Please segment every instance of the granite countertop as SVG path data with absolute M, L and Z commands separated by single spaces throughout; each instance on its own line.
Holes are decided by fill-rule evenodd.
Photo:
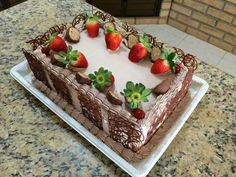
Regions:
M 12 67 L 24 60 L 21 50 L 22 47 L 28 48 L 29 46 L 24 42 L 28 39 L 42 33 L 52 26 L 64 22 L 71 22 L 74 16 L 85 10 L 84 6 L 88 6 L 78 0 L 69 0 L 65 1 L 57 0 L 30 0 L 0 13 L 0 116 L 0 176 L 54 176 L 129 176 L 98 150 L 78 134 L 27 91 L 10 76 L 9 72 Z M 207 64 L 200 62 L 199 67 L 195 74 L 208 82 L 210 88 L 182 129 L 167 150 L 148 175 L 150 176 L 236 176 L 236 77 L 231 76 Z

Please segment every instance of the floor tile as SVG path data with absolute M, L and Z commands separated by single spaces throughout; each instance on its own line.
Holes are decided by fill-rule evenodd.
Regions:
M 166 43 L 168 43 L 172 46 L 177 46 L 187 35 L 187 34 L 176 29 L 168 25 L 164 25 L 160 24 L 161 25 L 145 25 L 145 28 L 142 29 L 143 31 L 153 35 L 154 36 L 158 37 L 160 40 Z
M 131 25 L 140 30 L 143 30 L 144 29 L 146 25 Z
M 236 55 L 230 54 L 232 53 L 229 53 L 225 54 L 221 61 L 217 64 L 217 67 L 225 72 L 230 74 L 234 76 L 236 76 Z
M 206 62 L 207 63 L 212 65 L 215 66 L 219 63 L 222 58 L 226 53 L 226 51 L 206 42 L 199 39 L 190 35 L 189 35 L 183 40 L 182 40 L 178 47 L 182 49 L 186 52 L 187 52 L 196 56 L 201 60 Z

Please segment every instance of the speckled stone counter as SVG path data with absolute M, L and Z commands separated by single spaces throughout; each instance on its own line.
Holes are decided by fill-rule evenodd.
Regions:
M 12 67 L 24 60 L 21 50 L 22 47 L 28 48 L 29 46 L 24 42 L 28 39 L 42 33 L 55 24 L 66 22 L 71 22 L 74 16 L 85 10 L 84 5 L 78 0 L 69 0 L 65 1 L 59 0 L 29 0 L 29 1 L 14 7 L 8 10 L 0 12 L 0 123 L 0 177 L 15 176 L 50 176 L 54 177 L 61 176 L 129 176 L 78 134 L 40 102 L 20 85 L 10 76 L 9 72 Z M 209 90 L 173 142 L 149 174 L 151 176 L 236 176 L 236 78 L 204 63 L 200 63 L 196 75 L 206 80 L 210 86 Z

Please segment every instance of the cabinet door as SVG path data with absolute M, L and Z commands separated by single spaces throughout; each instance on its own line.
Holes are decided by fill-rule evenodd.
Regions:
M 158 0 L 125 0 L 126 4 L 127 2 L 126 8 L 126 12 L 125 16 L 154 16 L 158 15 L 157 12 L 157 10 Z
M 111 14 L 114 16 L 159 16 L 159 12 L 162 0 L 87 0 L 87 2 L 97 7 L 102 10 Z
M 100 9 L 113 15 L 114 16 L 120 16 L 124 13 L 124 9 L 122 7 L 122 0 L 87 0 L 87 2 Z

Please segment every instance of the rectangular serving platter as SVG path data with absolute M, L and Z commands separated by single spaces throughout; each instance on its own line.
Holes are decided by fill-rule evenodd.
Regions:
M 127 173 L 132 176 L 139 177 L 143 177 L 147 175 L 161 156 L 165 151 L 180 130 L 204 95 L 209 87 L 206 81 L 194 75 L 189 91 L 184 98 L 164 124 L 155 134 L 153 138 L 157 139 L 156 145 L 153 149 L 149 156 L 144 159 L 137 162 L 130 162 L 124 159 L 91 133 L 78 122 L 75 120 L 52 101 L 40 91 L 32 84 L 32 78 L 29 67 L 26 60 L 18 64 L 11 69 L 10 73 L 13 78 L 38 99 L 57 115 L 82 136 L 86 139 Z

